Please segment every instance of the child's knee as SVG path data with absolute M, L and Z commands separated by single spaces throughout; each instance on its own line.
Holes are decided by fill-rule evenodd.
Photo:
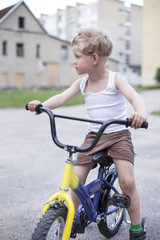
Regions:
M 137 187 L 136 186 L 134 178 L 127 178 L 123 177 L 125 178 L 121 179 L 120 184 L 120 186 L 123 192 L 127 194 L 128 194 L 133 191 L 135 191 L 133 190 Z

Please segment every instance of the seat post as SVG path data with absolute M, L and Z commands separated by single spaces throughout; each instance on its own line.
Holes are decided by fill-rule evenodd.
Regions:
M 101 163 L 98 170 L 98 179 L 102 180 L 103 179 L 104 169 L 105 171 L 104 167 L 105 168 Z

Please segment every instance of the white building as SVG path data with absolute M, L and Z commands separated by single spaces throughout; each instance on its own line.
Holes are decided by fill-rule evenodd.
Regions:
M 114 42 L 114 46 L 112 55 L 111 59 L 118 63 L 117 69 L 115 70 L 122 72 L 133 85 L 136 85 L 140 83 L 141 64 L 142 40 L 142 6 L 132 5 L 131 8 L 125 7 L 123 2 L 118 0 L 98 0 L 88 4 L 79 4 L 77 3 L 75 7 L 67 6 L 67 8 L 63 10 L 58 9 L 56 14 L 48 16 L 43 14 L 40 19 L 41 23 L 49 33 L 62 38 L 66 40 L 71 40 L 78 29 L 89 26 L 98 26 L 102 27 L 106 29 L 110 32 Z
M 68 86 L 74 79 L 75 71 L 72 64 L 72 55 L 70 43 L 57 37 L 51 36 L 49 35 L 24 2 L 22 1 L 14 5 L 0 11 L 0 89 L 11 88 L 22 88 L 45 87 L 57 87 Z

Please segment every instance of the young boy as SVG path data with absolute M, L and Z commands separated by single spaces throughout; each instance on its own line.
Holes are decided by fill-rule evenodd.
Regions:
M 71 99 L 81 91 L 85 99 L 85 105 L 87 109 L 88 117 L 91 119 L 106 121 L 109 119 L 126 119 L 126 113 L 125 98 L 130 102 L 134 109 L 133 115 L 132 113 L 130 117 L 132 121 L 132 128 L 138 129 L 147 118 L 147 115 L 143 101 L 136 92 L 120 74 L 111 72 L 106 70 L 106 63 L 108 58 L 111 53 L 113 45 L 107 34 L 100 29 L 87 28 L 79 31 L 79 32 L 74 38 L 72 42 L 73 53 L 75 57 L 74 62 L 73 61 L 76 70 L 79 75 L 86 74 L 88 75 L 77 80 L 66 90 L 62 93 L 52 97 L 46 101 L 42 103 L 43 106 L 51 109 L 55 109 Z M 144 230 L 141 225 L 140 214 L 140 203 L 138 193 L 136 187 L 134 175 L 134 154 L 130 131 L 121 125 L 112 125 L 106 129 L 99 143 L 88 153 L 79 153 L 77 162 L 73 169 L 84 185 L 87 175 L 94 165 L 91 161 L 93 154 L 98 151 L 102 150 L 106 148 L 109 154 L 112 158 L 117 168 L 120 187 L 124 193 L 130 196 L 131 203 L 128 210 L 131 221 L 130 238 L 132 240 L 136 239 L 141 240 L 146 238 Z M 89 145 L 95 136 L 95 133 L 98 131 L 99 125 L 90 123 L 88 126 L 88 133 L 83 145 Z M 41 103 L 38 101 L 33 101 L 29 103 L 28 107 L 30 111 L 35 111 L 36 106 Z M 79 204 L 79 201 L 76 195 L 72 192 L 72 197 L 76 211 Z

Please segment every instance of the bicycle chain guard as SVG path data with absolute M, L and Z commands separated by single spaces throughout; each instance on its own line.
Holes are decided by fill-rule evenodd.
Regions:
M 122 208 L 128 208 L 130 205 L 130 197 L 128 195 L 120 194 L 115 193 L 115 194 L 112 195 L 114 196 L 107 198 L 111 201 L 112 205 Z

